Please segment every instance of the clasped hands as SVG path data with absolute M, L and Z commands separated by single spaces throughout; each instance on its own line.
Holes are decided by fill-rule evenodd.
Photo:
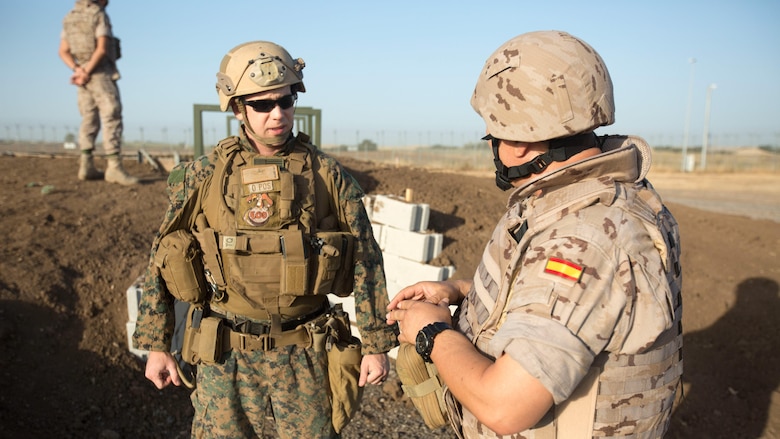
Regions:
M 456 285 L 447 281 L 441 282 L 423 281 L 404 288 L 394 296 L 387 308 L 386 321 L 391 325 L 397 322 L 399 329 L 398 342 L 415 343 L 416 334 L 429 323 L 440 322 L 452 323 L 451 312 L 449 308 L 449 304 L 458 302 L 461 297 L 460 291 Z
M 90 75 L 84 68 L 80 66 L 75 66 L 73 73 L 70 78 L 70 83 L 74 85 L 82 86 L 89 82 Z

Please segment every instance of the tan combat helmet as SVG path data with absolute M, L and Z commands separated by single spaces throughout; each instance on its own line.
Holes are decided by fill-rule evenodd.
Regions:
M 216 87 L 220 102 L 221 111 L 227 111 L 233 98 L 284 87 L 290 85 L 293 93 L 306 92 L 302 81 L 305 64 L 301 58 L 295 59 L 282 47 L 271 42 L 263 41 L 252 41 L 237 46 L 232 49 L 223 57 L 217 77 Z
M 585 42 L 567 33 L 559 31 L 537 31 L 523 34 L 511 39 L 498 48 L 487 60 L 477 82 L 470 104 L 483 119 L 491 136 L 499 139 L 526 142 L 536 142 L 571 136 L 591 131 L 598 127 L 614 123 L 614 110 L 613 87 L 607 67 L 597 52 Z

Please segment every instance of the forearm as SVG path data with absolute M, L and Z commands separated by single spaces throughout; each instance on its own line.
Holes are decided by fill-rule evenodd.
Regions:
M 70 51 L 69 45 L 65 40 L 61 40 L 58 52 L 59 56 L 67 67 L 71 70 L 75 70 L 78 65 L 74 57 Z
M 173 297 L 168 293 L 153 261 L 159 238 L 154 242 L 148 266 L 145 273 L 142 293 L 139 306 L 135 332 L 133 336 L 135 347 L 143 350 L 162 351 L 166 352 L 170 350 L 175 322 L 174 303 Z
M 441 332 L 436 338 L 431 357 L 438 370 L 441 377 L 457 400 L 489 428 L 500 434 L 513 434 L 530 428 L 536 424 L 552 405 L 552 397 L 536 380 L 525 372 L 519 364 L 506 355 L 495 361 L 479 352 L 467 338 L 455 330 Z
M 386 282 L 382 265 L 381 255 L 379 248 L 366 243 L 373 251 L 368 252 L 368 256 L 355 261 L 355 285 L 354 292 L 356 315 L 356 322 L 362 338 L 364 354 L 370 354 L 387 352 L 398 344 L 394 327 L 385 323 L 386 308 L 389 301 L 387 293 Z

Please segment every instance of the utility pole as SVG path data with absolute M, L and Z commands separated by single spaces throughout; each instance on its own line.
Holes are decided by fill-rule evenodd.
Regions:
M 707 90 L 705 106 L 705 113 L 703 135 L 701 158 L 701 169 L 704 170 L 706 169 L 706 159 L 709 136 L 709 124 L 711 103 L 711 99 L 712 91 L 718 87 L 713 83 L 708 86 Z
M 685 126 L 682 149 L 682 172 L 687 172 L 687 151 L 689 139 L 690 124 L 692 103 L 694 80 L 696 58 L 690 58 L 689 61 L 691 67 L 690 72 L 689 86 L 687 106 L 686 115 Z

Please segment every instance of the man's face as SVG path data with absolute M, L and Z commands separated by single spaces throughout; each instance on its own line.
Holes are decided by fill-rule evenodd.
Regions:
M 249 125 L 258 136 L 265 138 L 271 138 L 281 136 L 290 132 L 293 128 L 295 107 L 294 103 L 287 108 L 281 108 L 290 102 L 291 93 L 290 86 L 286 87 L 245 96 L 247 120 L 243 120 L 243 114 L 237 112 L 235 117 L 242 122 Z M 254 109 L 253 105 L 266 108 Z

